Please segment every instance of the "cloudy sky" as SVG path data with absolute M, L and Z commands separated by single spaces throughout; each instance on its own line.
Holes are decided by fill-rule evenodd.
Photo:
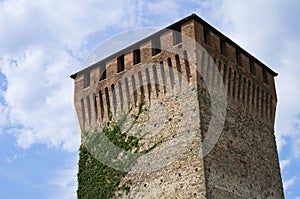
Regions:
M 0 140 L 0 198 L 60 198 L 64 199 L 76 198 L 76 179 L 79 139 L 79 132 L 75 112 L 73 106 L 73 83 L 69 75 L 81 69 L 81 65 L 92 49 L 111 36 L 124 31 L 147 27 L 155 27 L 162 28 L 192 13 L 196 13 L 274 70 L 280 74 L 276 79 L 278 102 L 276 125 L 276 135 L 285 190 L 286 199 L 300 199 L 300 107 L 298 103 L 300 98 L 300 69 L 298 65 L 300 61 L 300 1 L 296 0 L 275 1 L 267 0 L 240 1 L 236 0 L 187 0 L 183 1 L 175 0 L 114 0 L 110 1 L 98 0 L 76 1 L 66 0 L 62 1 L 54 0 L 0 0 Z

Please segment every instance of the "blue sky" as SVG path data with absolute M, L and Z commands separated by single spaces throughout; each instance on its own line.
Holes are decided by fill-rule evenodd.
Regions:
M 79 140 L 79 132 L 75 112 L 73 106 L 73 82 L 68 76 L 81 68 L 81 64 L 85 58 L 97 45 L 112 35 L 137 28 L 152 27 L 162 28 L 192 13 L 196 13 L 245 49 L 279 73 L 276 82 L 278 98 L 278 103 L 276 123 L 276 136 L 285 191 L 286 199 L 300 199 L 300 108 L 299 104 L 300 98 L 300 69 L 298 65 L 300 61 L 300 22 L 300 1 L 294 0 L 278 1 L 264 0 L 266 1 L 255 0 L 251 1 L 221 0 L 187 0 L 183 1 L 175 0 L 115 0 L 111 1 L 97 0 L 78 1 L 2 0 L 0 4 L 0 130 L 0 198 L 10 199 L 19 198 L 76 198 L 76 178 Z

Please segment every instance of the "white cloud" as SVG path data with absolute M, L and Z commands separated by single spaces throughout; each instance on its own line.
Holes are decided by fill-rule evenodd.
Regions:
M 287 190 L 295 183 L 296 177 L 293 177 L 285 181 L 283 181 L 283 187 L 285 191 Z
M 158 10 L 163 6 L 170 5 L 173 11 L 168 17 L 177 15 L 180 6 L 172 1 L 152 2 L 128 1 L 118 0 L 109 2 L 92 0 L 79 3 L 69 0 L 61 2 L 57 0 L 51 1 L 40 1 L 36 0 L 28 1 L 11 0 L 0 3 L 0 26 L 5 28 L 0 29 L 0 44 L 0 55 L 0 69 L 7 79 L 7 89 L 3 95 L 7 107 L 1 105 L 0 109 L 5 113 L 0 118 L 0 126 L 15 126 L 6 131 L 16 137 L 18 146 L 26 148 L 35 143 L 43 143 L 49 146 L 60 147 L 69 151 L 77 150 L 79 141 L 72 106 L 73 102 L 73 83 L 69 75 L 80 69 L 81 60 L 87 55 L 87 51 L 98 44 L 99 39 L 95 39 L 94 35 L 107 34 L 108 29 L 121 31 L 133 27 L 142 22 L 140 16 L 153 11 L 153 15 L 161 16 L 165 15 Z
M 36 143 L 46 144 L 50 147 L 60 147 L 68 151 L 78 150 L 79 136 L 76 127 L 77 120 L 74 116 L 73 101 L 73 82 L 68 76 L 80 68 L 80 61 L 86 54 L 86 46 L 90 36 L 95 33 L 104 32 L 108 27 L 120 29 L 134 26 L 136 21 L 134 15 L 135 4 L 120 0 L 108 2 L 104 1 L 85 1 L 85 3 L 78 3 L 69 0 L 61 2 L 56 0 L 52 1 L 40 1 L 36 0 L 26 1 L 11 0 L 0 2 L 0 27 L 6 27 L 1 29 L 0 48 L 0 69 L 7 81 L 7 90 L 1 93 L 7 106 L 0 104 L 1 115 L 0 120 L 0 127 L 11 127 L 6 132 L 15 136 L 19 147 L 27 148 Z M 89 45 L 97 45 L 97 42 Z
M 285 160 L 281 160 L 280 162 L 280 166 L 282 172 L 289 164 L 290 166 L 291 160 L 292 159 L 287 159 Z
M 68 162 L 66 162 L 66 165 L 72 165 L 70 166 L 62 169 L 58 169 L 56 177 L 51 180 L 51 184 L 55 187 L 55 192 L 49 196 L 49 199 L 54 199 L 58 198 L 65 199 L 74 199 L 78 197 L 76 197 L 77 185 L 77 173 L 78 167 L 77 169 L 78 158 L 76 157 L 74 158 Z
M 11 0 L 0 3 L 1 12 L 0 19 L 0 27 L 6 27 L 0 30 L 1 37 L 0 41 L 6 48 L 2 48 L 0 52 L 14 52 L 26 49 L 28 46 L 39 45 L 47 45 L 51 46 L 56 45 L 64 45 L 72 48 L 78 48 L 85 40 L 87 35 L 100 31 L 104 31 L 108 27 L 112 27 L 116 25 L 119 27 L 130 27 L 135 23 L 134 19 L 130 13 L 134 13 L 135 4 L 129 4 L 128 2 L 120 0 L 110 1 L 100 1 L 90 0 L 83 3 L 75 2 L 70 0 L 62 1 L 55 0 L 51 1 L 40 1 L 36 0 L 28 1 Z
M 300 13 L 295 11 L 299 6 L 300 1 L 257 1 L 245 2 L 229 0 L 224 1 L 214 0 L 207 1 L 188 0 L 183 2 L 166 0 L 162 1 L 149 1 L 127 0 L 103 1 L 89 0 L 82 3 L 71 1 L 8 0 L 0 2 L 0 38 L 0 70 L 5 76 L 7 80 L 7 91 L 0 94 L 6 100 L 5 105 L 0 103 L 0 129 L 4 127 L 12 127 L 6 132 L 15 136 L 19 147 L 27 148 L 36 143 L 46 144 L 50 147 L 59 147 L 68 151 L 78 150 L 79 139 L 73 107 L 73 81 L 67 77 L 80 68 L 80 61 L 86 56 L 88 51 L 113 32 L 117 32 L 146 24 L 159 26 L 166 25 L 176 19 L 191 14 L 190 10 L 198 13 L 247 50 L 251 52 L 272 68 L 279 72 L 277 83 L 279 101 L 278 105 L 276 126 L 278 147 L 280 150 L 287 142 L 286 136 L 299 137 L 300 128 L 297 124 L 297 116 L 300 112 L 299 100 L 300 92 L 296 92 L 300 86 L 299 69 L 300 58 L 298 54 L 300 50 L 299 25 L 298 21 Z M 66 189 L 68 195 L 74 188 L 72 182 L 76 170 L 73 168 L 62 171 L 61 175 L 64 180 L 58 179 L 56 182 Z M 285 181 L 286 190 L 294 182 L 295 178 Z M 288 159 L 281 162 L 283 169 L 289 164 Z M 299 147 L 294 150 L 295 155 L 299 154 Z M 189 6 L 193 9 L 185 9 Z M 73 198 L 71 194 L 67 198 Z
M 299 137 L 300 127 L 295 125 L 300 112 L 299 99 L 300 101 L 300 92 L 298 92 L 300 85 L 300 78 L 299 80 L 300 69 L 298 66 L 300 62 L 299 54 L 300 50 L 299 24 L 297 20 L 300 16 L 299 8 L 300 2 L 295 0 L 285 1 L 259 1 L 257 0 L 245 3 L 241 1 L 226 0 L 221 2 L 217 0 L 213 1 L 205 1 L 202 3 L 210 11 L 205 13 L 206 18 L 216 24 L 232 39 L 263 62 L 279 73 L 279 75 L 276 79 L 278 101 L 276 123 L 276 135 L 278 143 L 278 149 L 281 149 L 286 142 L 285 136 Z M 203 13 L 203 8 L 199 10 Z
M 6 77 L 8 82 L 8 86 L 5 95 L 5 99 L 8 105 L 10 124 L 15 126 L 22 125 L 22 128 L 18 127 L 9 130 L 10 133 L 17 137 L 17 142 L 20 147 L 26 148 L 35 143 L 44 143 L 49 146 L 62 147 L 66 150 L 72 151 L 77 149 L 79 138 L 75 129 L 75 124 L 72 107 L 73 101 L 73 94 L 72 81 L 67 77 L 71 73 L 71 69 L 62 65 L 72 66 L 70 65 L 79 65 L 65 52 L 61 51 L 52 53 L 47 50 L 37 49 L 30 49 L 19 56 L 3 59 L 2 64 L 2 70 Z
M 17 160 L 21 158 L 23 158 L 27 155 L 25 153 L 21 154 L 18 154 L 20 155 L 16 154 L 10 157 L 8 155 L 5 160 L 7 163 L 11 163 L 13 161 Z
M 299 139 L 295 141 L 293 151 L 295 158 L 299 158 L 300 156 L 300 139 Z

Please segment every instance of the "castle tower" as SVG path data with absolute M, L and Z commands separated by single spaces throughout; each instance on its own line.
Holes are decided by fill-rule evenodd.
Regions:
M 118 121 L 127 111 L 132 109 L 131 114 L 138 115 L 138 119 L 131 123 L 138 126 L 131 131 L 139 129 L 150 134 L 140 139 L 144 148 L 151 148 L 146 155 L 137 156 L 136 165 L 124 168 L 124 174 L 113 190 L 111 197 L 118 198 L 218 198 L 284 198 L 274 131 L 274 123 L 277 99 L 274 78 L 276 73 L 199 17 L 193 14 L 138 42 L 72 75 L 75 86 L 74 103 L 82 133 L 82 144 L 89 142 L 89 135 L 94 135 L 96 130 L 101 131 L 112 120 Z M 94 184 L 88 177 L 84 178 L 82 165 L 91 164 L 87 161 L 79 165 L 79 188 Z M 90 198 L 93 193 L 78 189 L 79 198 Z M 139 102 L 143 102 L 143 108 L 139 113 Z

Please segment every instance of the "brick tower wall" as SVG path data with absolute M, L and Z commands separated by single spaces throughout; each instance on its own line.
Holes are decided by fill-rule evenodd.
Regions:
M 274 133 L 274 123 L 276 106 L 277 100 L 274 79 L 274 74 L 268 71 L 265 67 L 246 52 L 235 45 L 229 40 L 224 39 L 218 32 L 204 24 L 196 22 L 195 27 L 196 39 L 207 51 L 213 59 L 215 70 L 219 71 L 226 90 L 228 103 L 224 127 L 217 143 L 213 149 L 204 159 L 205 173 L 207 193 L 208 198 L 244 198 L 283 198 L 283 191 L 276 145 Z M 210 109 L 208 109 L 210 101 L 202 76 L 199 75 L 199 99 L 201 119 L 201 129 L 202 137 L 205 138 L 211 114 Z M 202 75 L 207 75 L 212 77 L 214 68 L 206 68 L 203 64 L 199 67 Z M 205 61 L 206 57 L 198 56 L 197 60 Z
M 194 122 L 191 126 L 181 126 L 185 131 L 197 134 L 192 143 L 182 155 L 170 164 L 160 169 L 150 173 L 130 173 L 122 180 L 121 184 L 129 180 L 132 182 L 129 193 L 119 192 L 117 198 L 221 198 L 283 198 L 283 193 L 277 152 L 274 134 L 274 121 L 277 100 L 274 79 L 275 73 L 201 19 L 193 16 L 183 20 L 170 27 L 178 29 L 179 25 L 182 34 L 196 40 L 195 44 L 185 45 L 185 38 L 178 44 L 174 45 L 174 36 L 170 30 L 158 32 L 162 49 L 166 49 L 156 55 L 152 56 L 153 39 L 149 38 L 141 42 L 87 68 L 76 75 L 74 100 L 79 122 L 81 129 L 90 130 L 103 126 L 108 119 L 110 113 L 117 115 L 138 103 L 140 96 L 144 99 L 147 109 L 158 104 L 168 108 L 168 116 L 163 120 L 156 120 L 156 126 L 165 125 L 161 132 L 163 136 L 163 141 L 167 142 L 176 136 L 177 125 L 183 118 L 183 113 L 191 112 L 189 120 Z M 211 116 L 210 99 L 206 84 L 216 84 L 223 81 L 228 103 L 225 124 L 218 142 L 209 154 L 202 159 L 202 141 L 206 136 Z M 176 89 L 181 89 L 182 82 L 187 82 L 188 88 L 192 91 L 196 91 L 196 95 L 188 94 L 184 97 L 177 95 Z M 150 63 L 141 70 L 122 78 L 125 73 L 146 63 Z M 140 126 L 148 122 L 147 116 L 147 110 L 141 117 Z M 135 49 L 140 49 L 140 63 L 135 63 Z M 181 73 L 181 77 L 174 75 L 169 67 Z M 179 97 L 186 106 L 181 108 L 177 102 Z M 144 84 L 154 79 L 157 84 Z M 118 64 L 124 60 L 124 69 Z M 205 49 L 198 49 L 197 42 Z M 177 147 L 165 149 L 172 151 Z M 206 75 L 208 82 L 202 79 Z M 103 70 L 107 71 L 103 77 Z M 207 53 L 194 53 L 198 51 Z M 166 89 L 163 85 L 168 85 Z

